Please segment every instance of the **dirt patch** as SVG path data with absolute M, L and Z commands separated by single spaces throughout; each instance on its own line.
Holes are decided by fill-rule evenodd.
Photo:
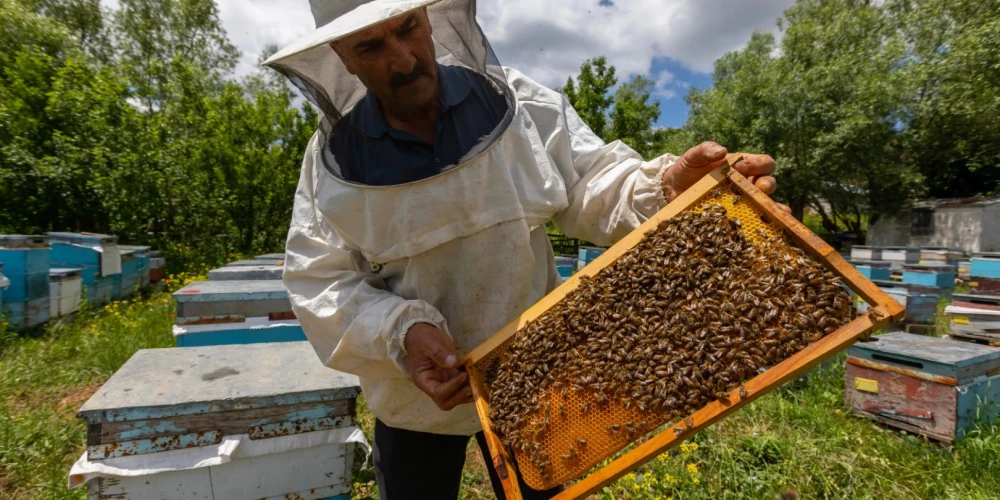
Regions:
M 79 409 L 103 384 L 91 384 L 70 389 L 66 395 L 59 401 L 59 410 L 62 412 L 70 412 L 75 414 Z

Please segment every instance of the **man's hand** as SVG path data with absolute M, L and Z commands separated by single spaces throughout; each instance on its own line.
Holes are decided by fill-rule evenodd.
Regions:
M 714 142 L 708 141 L 688 150 L 664 175 L 663 179 L 664 197 L 670 202 L 714 169 L 723 163 L 728 156 L 726 149 Z M 738 163 L 734 167 L 751 181 L 759 189 L 766 194 L 770 195 L 776 190 L 777 184 L 775 178 L 771 176 L 776 168 L 775 161 L 768 155 L 744 154 L 743 159 Z M 778 204 L 783 210 L 790 212 L 787 206 Z
M 419 323 L 408 329 L 405 340 L 405 347 L 408 354 L 410 367 L 414 384 L 434 401 L 441 410 L 448 411 L 459 405 L 472 402 L 472 394 L 467 373 L 458 369 L 458 356 L 452 340 L 441 330 L 431 324 Z

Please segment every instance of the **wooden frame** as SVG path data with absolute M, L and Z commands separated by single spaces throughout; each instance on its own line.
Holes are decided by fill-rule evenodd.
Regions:
M 499 438 L 492 432 L 485 387 L 474 365 L 514 336 L 518 330 L 550 309 L 577 287 L 582 277 L 595 275 L 639 243 L 646 233 L 656 228 L 662 221 L 672 218 L 697 203 L 714 188 L 721 185 L 731 185 L 759 211 L 781 226 L 794 244 L 828 267 L 871 306 L 868 312 L 749 381 L 739 390 L 731 392 L 727 401 L 716 400 L 642 443 L 604 467 L 569 486 L 554 498 L 563 499 L 580 498 L 595 492 L 753 400 L 800 375 L 836 353 L 847 348 L 856 340 L 889 323 L 903 319 L 904 308 L 847 262 L 829 245 L 789 214 L 781 210 L 772 200 L 732 167 L 743 158 L 739 155 L 732 155 L 725 164 L 714 170 L 564 283 L 543 298 L 470 353 L 462 362 L 469 371 L 475 405 L 490 449 L 492 466 L 498 471 L 508 500 L 522 499 L 516 479 L 516 471 Z

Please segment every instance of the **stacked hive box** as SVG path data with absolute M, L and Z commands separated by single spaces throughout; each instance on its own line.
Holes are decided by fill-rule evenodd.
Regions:
M 944 313 L 950 317 L 952 337 L 983 343 L 1000 343 L 1000 296 L 987 296 L 964 294 L 955 294 L 951 305 L 947 306 Z
M 208 277 L 210 281 L 225 281 L 240 280 L 244 281 L 265 280 L 282 280 L 283 266 L 263 266 L 241 266 L 223 267 L 209 271 Z
M 165 278 L 166 276 L 165 258 L 163 256 L 161 251 L 150 251 L 150 267 L 149 278 L 151 283 L 157 283 Z
M 943 264 L 957 266 L 962 258 L 964 252 L 961 248 L 955 247 L 920 247 L 920 264 Z
M 577 259 L 569 257 L 564 257 L 558 256 L 554 258 L 557 272 L 560 277 L 565 280 L 572 276 L 573 272 L 576 268 Z
M 977 293 L 996 294 L 1000 294 L 1000 252 L 988 252 L 986 253 L 977 253 L 972 256 L 970 267 L 970 285 Z
M 893 271 L 901 271 L 906 264 L 919 264 L 920 256 L 920 252 L 919 248 L 913 247 L 881 247 L 881 260 L 891 262 Z
M 902 280 L 905 283 L 940 288 L 943 296 L 950 296 L 955 286 L 956 272 L 956 266 L 941 264 L 904 264 Z
M 100 306 L 109 303 L 114 297 L 116 277 L 120 284 L 121 274 L 121 258 L 116 236 L 79 233 L 49 233 L 52 243 L 52 262 L 54 266 L 64 268 L 81 268 L 83 285 L 86 299 L 89 303 Z
M 293 343 L 140 350 L 78 411 L 88 424 L 87 449 L 69 474 L 71 487 L 88 482 L 90 499 L 213 499 L 285 498 L 346 500 L 350 496 L 355 446 L 368 447 L 355 424 L 358 378 L 323 367 L 308 342 Z
M 882 260 L 882 250 L 878 247 L 858 245 L 852 247 L 850 253 L 851 261 L 878 261 Z
M 49 273 L 50 281 L 50 317 L 53 319 L 67 316 L 79 310 L 82 298 L 82 268 L 52 268 Z
M 138 289 L 146 288 L 150 283 L 150 275 L 151 247 L 147 246 L 129 245 L 122 245 L 120 248 L 127 251 L 132 251 L 135 256 L 135 265 L 138 276 Z
M 113 292 L 113 298 L 116 300 L 121 300 L 129 297 L 135 294 L 141 284 L 140 278 L 138 272 L 138 263 L 136 259 L 136 254 L 135 250 L 120 249 L 121 263 L 121 271 L 114 283 Z
M 852 261 L 852 263 L 862 275 L 871 280 L 883 280 L 888 281 L 891 276 L 891 263 L 883 261 Z
M 577 263 L 578 269 L 582 269 L 588 265 L 607 250 L 606 248 L 586 246 L 581 246 L 578 250 L 578 261 Z
M 896 332 L 875 337 L 873 342 L 861 343 L 849 348 L 846 371 L 846 403 L 854 412 L 895 427 L 946 442 L 960 440 L 976 421 L 991 422 L 999 416 L 1000 407 L 994 403 L 1000 399 L 1000 350 L 952 340 Z
M 305 336 L 300 325 L 292 313 L 286 289 L 280 280 L 242 281 L 241 280 L 194 282 L 172 294 L 177 302 L 176 324 L 174 331 L 177 346 L 182 347 L 230 344 L 244 344 L 270 342 L 283 342 L 305 340 Z
M 941 292 L 940 288 L 880 280 L 872 280 L 878 287 L 899 303 L 905 307 L 904 323 L 923 324 L 929 324 L 934 322 L 937 310 L 937 304 Z M 860 313 L 867 312 L 868 308 L 867 304 L 857 298 L 855 303 Z
M 15 330 L 24 330 L 47 322 L 50 317 L 49 283 L 50 251 L 48 238 L 44 236 L 0 235 L 0 263 L 4 264 L 4 273 L 10 283 L 8 288 L 3 291 L 3 314 L 6 318 L 10 327 Z

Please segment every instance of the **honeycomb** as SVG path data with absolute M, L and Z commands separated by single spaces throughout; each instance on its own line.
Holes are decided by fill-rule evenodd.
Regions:
M 543 473 L 541 468 L 531 466 L 532 454 L 523 450 L 509 448 L 526 483 L 534 489 L 546 489 L 580 477 L 602 461 L 653 430 L 683 416 L 643 409 L 630 399 L 611 400 L 601 405 L 593 403 L 600 394 L 592 390 L 560 390 L 540 391 L 527 387 L 519 397 L 537 398 L 539 406 L 547 406 L 546 415 L 547 427 L 533 445 L 548 456 L 552 465 Z M 781 226 L 771 221 L 760 211 L 727 187 L 718 187 L 708 193 L 697 203 L 688 208 L 685 212 L 703 212 L 709 207 L 720 206 L 726 209 L 726 216 L 739 222 L 745 239 L 757 247 L 766 241 L 787 243 L 782 234 Z M 518 337 L 514 335 L 473 366 L 473 376 L 479 381 L 487 381 L 489 368 L 500 362 Z M 489 401 L 489 384 L 484 384 L 487 394 L 482 395 Z

